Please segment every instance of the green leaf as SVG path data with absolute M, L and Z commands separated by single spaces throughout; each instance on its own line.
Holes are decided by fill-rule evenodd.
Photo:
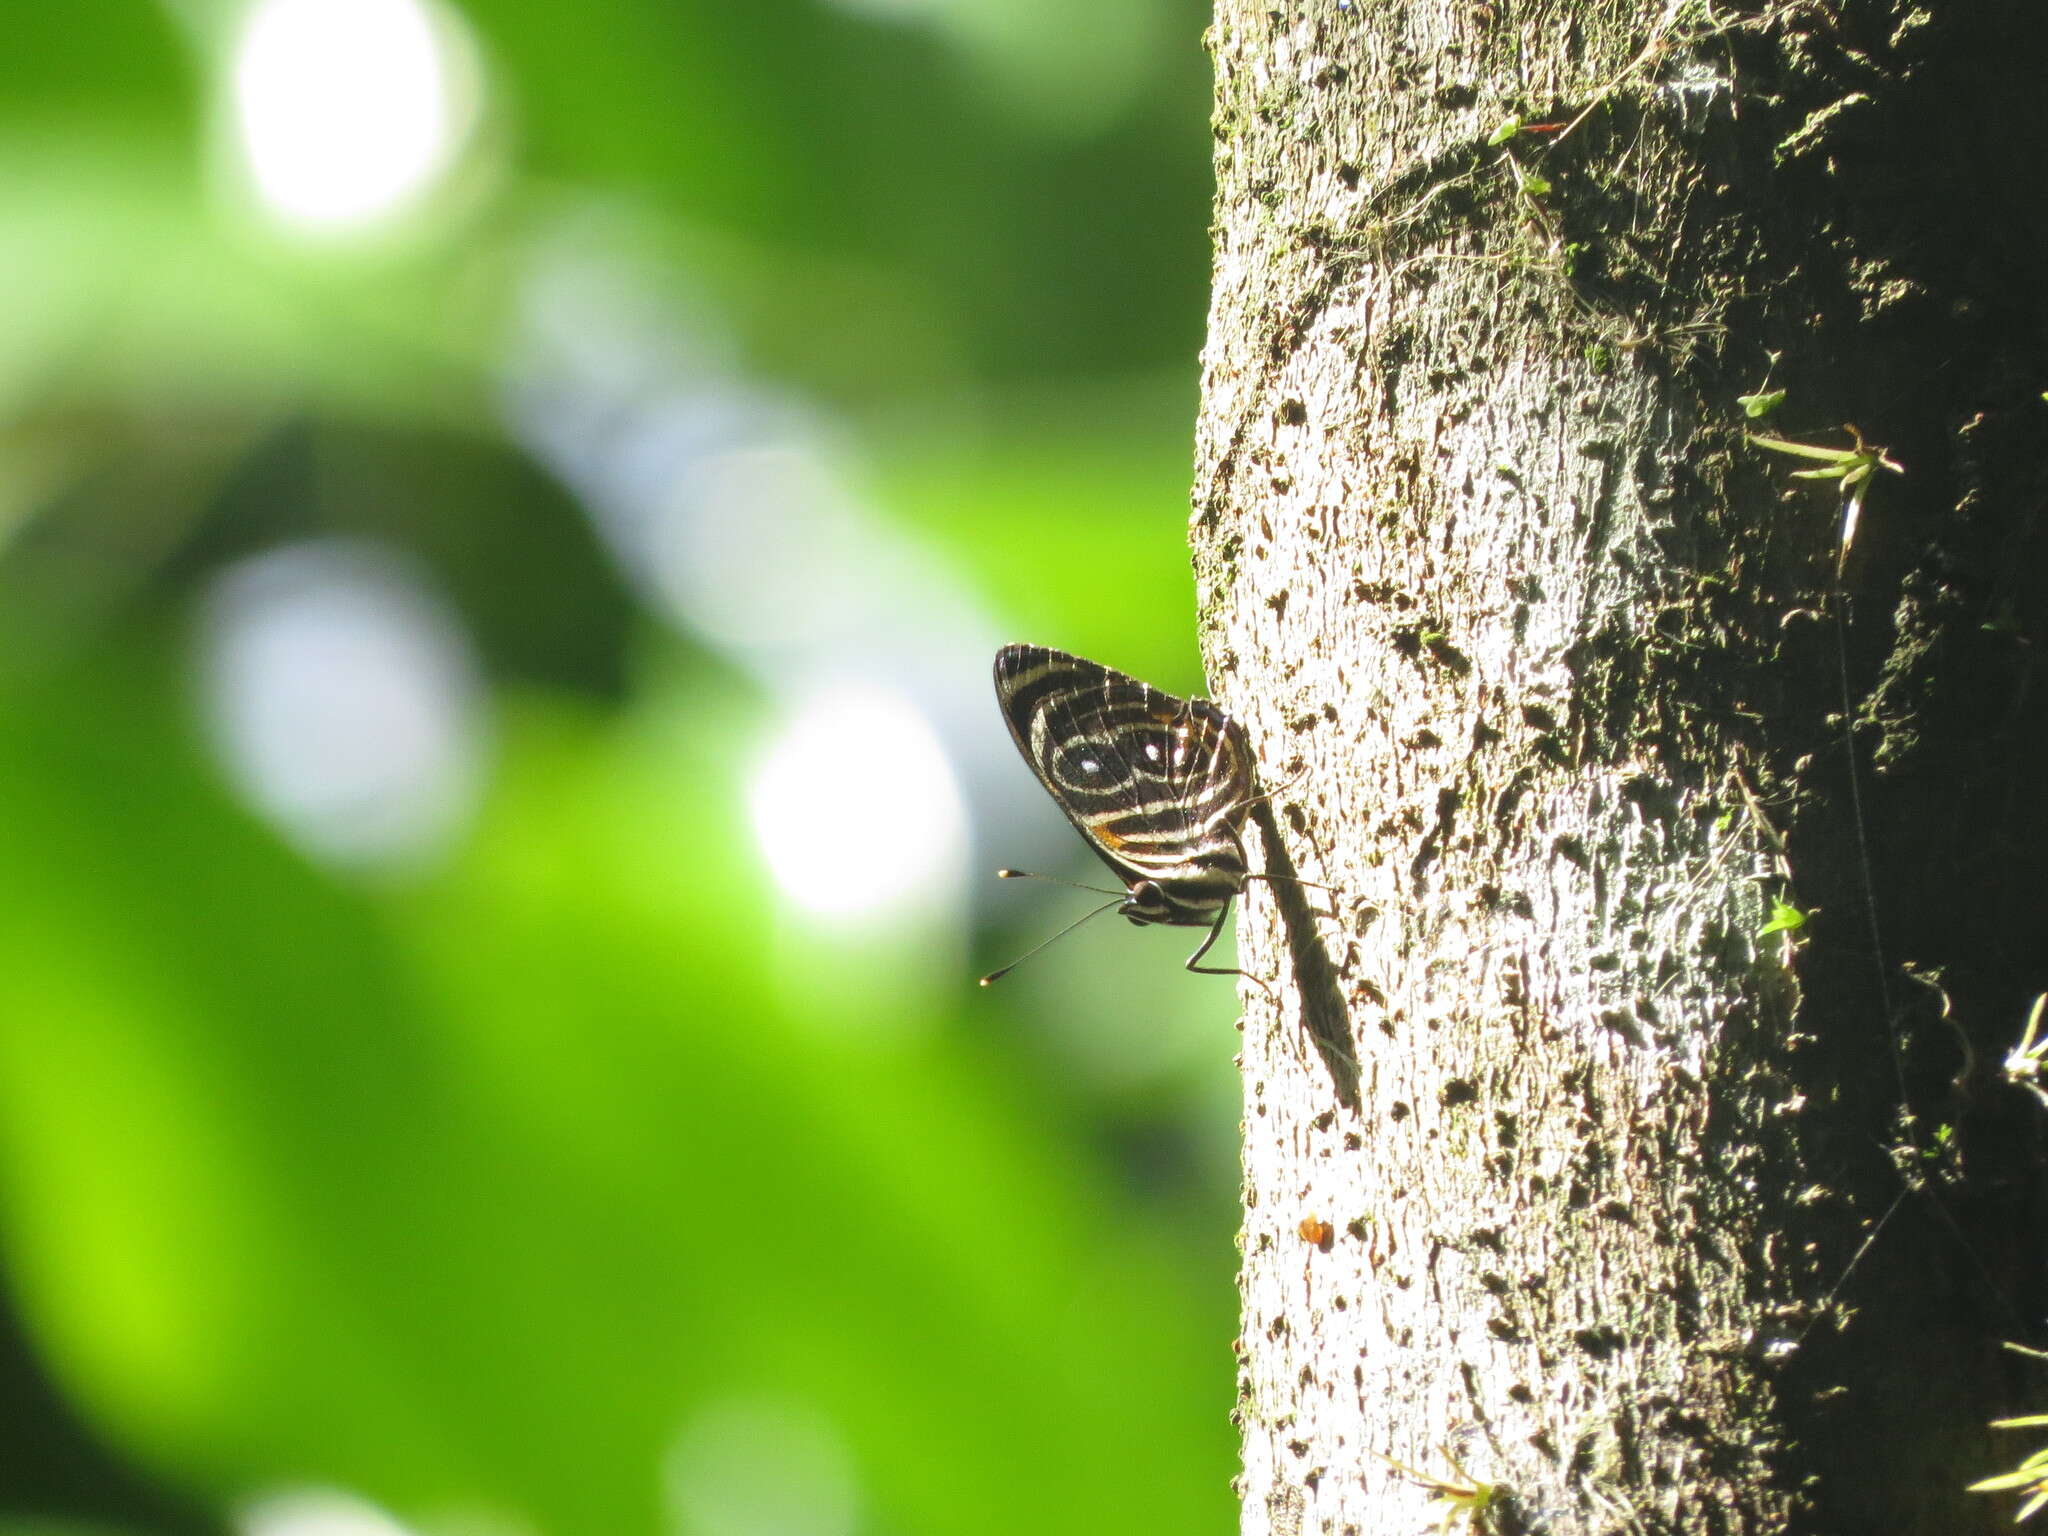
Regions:
M 1855 450 L 1833 448 L 1803 443 L 1761 433 L 1749 433 L 1750 440 L 1760 446 L 1776 452 L 1839 464 L 1853 460 L 1858 456 Z
M 1774 901 L 1769 921 L 1759 931 L 1758 937 L 1766 937 L 1774 933 L 1795 931 L 1803 926 L 1807 920 L 1806 913 L 1782 901 Z
M 1967 1486 L 1966 1491 L 1979 1492 L 1995 1492 L 2009 1490 L 2030 1485 L 2036 1480 L 2033 1473 L 2016 1471 L 1984 1479 Z
M 1772 413 L 1787 398 L 1787 390 L 1779 390 L 1742 395 L 1735 397 L 1749 419 L 1760 419 Z

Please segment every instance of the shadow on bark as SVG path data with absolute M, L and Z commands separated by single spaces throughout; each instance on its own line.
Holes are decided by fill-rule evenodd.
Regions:
M 1251 818 L 1260 831 L 1266 866 L 1265 875 L 1281 917 L 1287 943 L 1290 971 L 1297 989 L 1305 1029 L 1324 1065 L 1339 1103 L 1355 1114 L 1361 1110 L 1359 1070 L 1351 1036 L 1350 1022 L 1339 971 L 1318 928 L 1319 914 L 1310 906 L 1310 895 L 1328 896 L 1334 910 L 1325 917 L 1336 919 L 1343 895 L 1302 881 L 1282 840 L 1269 802 L 1261 799 L 1251 808 Z

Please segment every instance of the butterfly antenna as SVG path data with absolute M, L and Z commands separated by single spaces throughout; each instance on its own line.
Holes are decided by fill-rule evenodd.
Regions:
M 1116 906 L 1126 898 L 1122 895 L 1118 895 L 1071 922 L 1008 964 L 980 978 L 979 984 L 984 987 L 989 986 L 1044 949 L 1076 928 Z
M 1256 790 L 1241 798 L 1234 805 L 1248 807 L 1254 805 L 1261 801 L 1274 802 L 1279 795 L 1295 787 L 1304 781 L 1306 774 L 1298 774 L 1271 789 Z
M 1126 894 L 1073 881 L 1061 877 L 1019 870 L 1005 867 L 997 870 L 997 879 L 1037 879 L 1100 895 L 1121 897 Z
M 1284 883 L 1328 892 L 1337 890 L 1337 887 L 1291 875 L 1279 875 L 1261 872 L 1247 872 L 1243 877 L 1247 882 L 1256 880 L 1268 883 Z

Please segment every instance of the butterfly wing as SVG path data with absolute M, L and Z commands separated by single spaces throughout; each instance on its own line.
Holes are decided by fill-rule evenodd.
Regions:
M 1251 795 L 1252 759 L 1242 731 L 1211 702 L 1177 698 L 1105 666 L 1046 647 L 1015 645 L 997 653 L 995 688 L 1008 727 L 1028 765 L 1098 857 L 1129 887 L 1149 881 L 1160 899 L 1143 919 L 1185 925 L 1208 925 L 1244 882 L 1241 826 Z

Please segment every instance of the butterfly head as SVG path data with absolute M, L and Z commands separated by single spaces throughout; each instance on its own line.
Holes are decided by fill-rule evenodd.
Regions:
M 1135 925 L 1176 922 L 1173 904 L 1165 890 L 1154 880 L 1144 879 L 1130 884 L 1128 897 L 1115 909 Z

